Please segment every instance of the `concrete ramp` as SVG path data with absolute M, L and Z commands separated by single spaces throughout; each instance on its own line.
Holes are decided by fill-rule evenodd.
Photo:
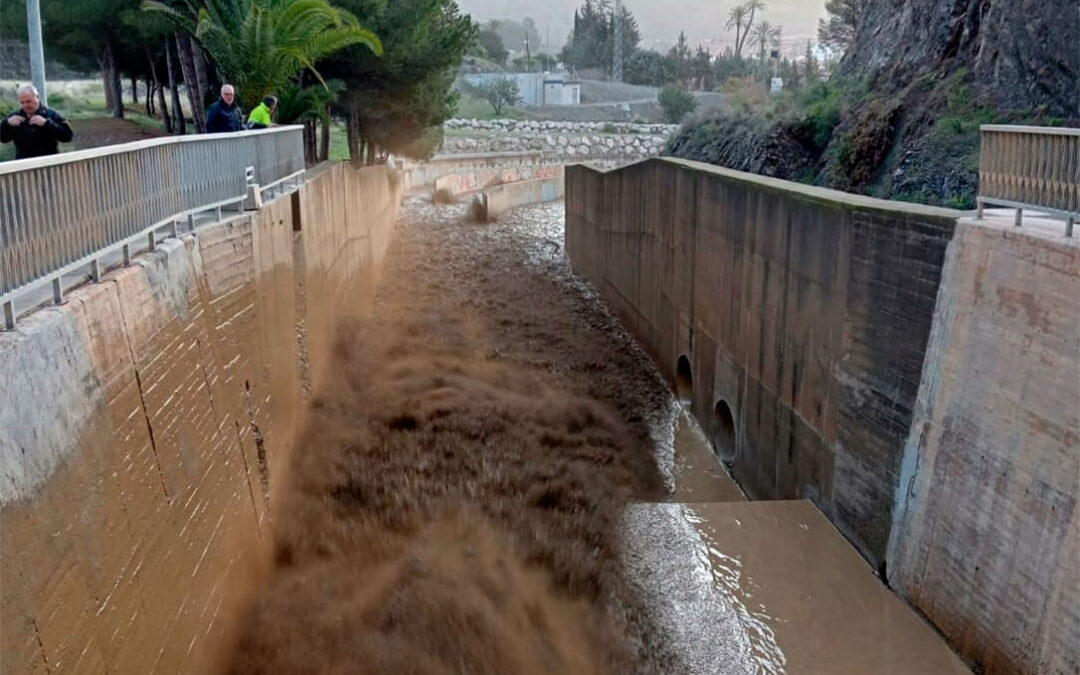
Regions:
M 966 675 L 971 672 L 938 634 L 877 578 L 861 556 L 809 500 L 748 502 L 717 460 L 700 429 L 686 413 L 679 411 L 672 430 L 673 452 L 666 460 L 672 469 L 672 502 L 631 504 L 624 519 L 624 562 L 638 591 L 647 599 L 658 628 L 657 648 L 664 650 L 668 675 L 806 673 L 836 675 L 878 673 L 894 675 Z

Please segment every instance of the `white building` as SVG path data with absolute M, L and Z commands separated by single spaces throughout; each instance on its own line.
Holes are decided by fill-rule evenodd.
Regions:
M 556 105 L 579 105 L 581 101 L 581 85 L 579 81 L 566 79 L 565 73 L 469 73 L 461 76 L 471 86 L 484 86 L 506 79 L 512 79 L 517 83 L 523 106 Z

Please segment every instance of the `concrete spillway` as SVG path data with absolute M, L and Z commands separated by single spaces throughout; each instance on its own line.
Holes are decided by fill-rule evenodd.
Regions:
M 898 231 L 876 206 L 871 219 L 845 219 L 867 205 L 822 208 L 821 194 L 790 197 L 814 210 L 807 222 L 858 255 L 828 272 L 839 256 L 809 254 L 815 264 L 778 272 L 795 247 L 739 234 L 727 216 L 704 209 L 722 188 L 649 168 L 586 182 L 610 209 L 601 214 L 570 176 L 568 238 L 561 203 L 519 209 L 492 226 L 466 222 L 466 206 L 411 198 L 397 221 L 402 182 L 392 173 L 336 167 L 313 176 L 300 192 L 182 240 L 69 296 L 68 305 L 35 314 L 0 338 L 0 364 L 15 378 L 0 393 L 2 655 L 4 672 L 441 672 L 467 665 L 475 672 L 806 673 L 963 673 L 967 667 L 944 640 L 994 672 L 1038 672 L 1024 663 L 1074 664 L 1075 608 L 1050 591 L 1075 585 L 1075 534 L 1066 515 L 1046 515 L 1041 530 L 1016 512 L 999 532 L 1014 542 L 1041 541 L 1029 592 L 1049 596 L 1038 626 L 1009 624 L 1005 611 L 979 623 L 965 605 L 1016 585 L 1000 568 L 1029 555 L 1022 547 L 987 558 L 995 582 L 982 589 L 957 565 L 956 588 L 942 587 L 946 563 L 987 546 L 970 508 L 982 474 L 956 467 L 956 419 L 976 419 L 969 399 L 1001 381 L 986 361 L 994 343 L 979 342 L 972 370 L 956 369 L 973 321 L 1025 339 L 1032 379 L 1022 391 L 1047 391 L 1038 424 L 975 425 L 996 435 L 1023 427 L 1022 456 L 993 482 L 993 504 L 1005 504 L 1031 470 L 1050 472 L 1025 513 L 1075 511 L 1069 461 L 1077 443 L 1068 402 L 1077 374 L 1077 247 L 1021 236 L 1010 240 L 1010 272 L 1001 272 L 1001 233 L 952 222 L 941 213 L 905 215 Z M 861 453 L 845 425 L 862 422 L 857 404 L 829 407 L 851 390 L 864 394 L 865 410 L 883 410 L 882 395 L 895 397 L 890 419 L 925 420 L 911 442 L 901 424 L 865 447 L 891 449 L 880 477 L 823 458 Z M 894 277 L 884 252 L 937 259 L 938 271 L 911 292 L 936 299 L 907 319 L 892 310 L 905 296 L 874 281 Z M 786 355 L 780 362 L 740 360 L 708 318 L 731 328 L 782 296 L 789 289 L 791 324 L 762 311 L 757 345 Z M 809 357 L 844 357 L 846 344 L 882 345 L 871 315 L 925 332 L 922 349 L 906 345 L 897 363 L 867 361 L 856 349 L 841 366 Z M 785 210 L 782 186 L 769 184 L 727 195 L 732 202 Z M 683 257 L 727 241 L 743 246 L 685 264 L 648 260 L 646 249 Z M 928 624 L 874 575 L 881 556 L 903 593 L 937 624 Z M 888 513 L 847 509 L 841 495 L 888 496 Z M 654 217 L 697 234 L 667 239 L 640 226 Z M 665 185 L 664 197 L 696 204 L 693 212 L 650 207 L 653 189 Z M 813 298 L 821 287 L 841 288 L 852 316 Z M 1015 654 L 998 646 L 1014 634 L 1039 635 L 1038 646 Z M 956 637 L 965 624 L 994 639 L 971 645 Z M 740 251 L 754 261 L 746 275 L 726 275 Z M 670 310 L 642 309 L 652 287 Z M 1015 280 L 1057 290 L 1035 298 Z M 739 294 L 705 281 L 742 279 Z M 967 433 L 963 448 L 998 448 Z M 983 377 L 977 389 L 955 387 L 962 377 Z M 786 445 L 766 443 L 767 420 Z M 878 386 L 913 371 L 916 382 Z M 747 501 L 742 488 L 777 501 Z M 709 301 L 715 291 L 735 304 Z

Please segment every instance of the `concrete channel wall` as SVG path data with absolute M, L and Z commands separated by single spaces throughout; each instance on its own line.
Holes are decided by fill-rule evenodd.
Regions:
M 405 190 L 428 186 L 433 186 L 437 179 L 455 174 L 485 171 L 501 171 L 514 168 L 529 169 L 545 163 L 545 155 L 541 152 L 509 152 L 505 153 L 485 153 L 438 157 L 428 162 L 406 162 L 401 168 Z
M 544 164 L 526 167 L 482 168 L 463 170 L 437 178 L 434 182 L 434 194 L 457 197 L 463 195 L 477 192 L 496 185 L 563 176 L 563 166 L 559 164 Z
M 1080 640 L 1077 498 L 1080 494 L 1080 446 L 1077 429 L 1080 406 L 1080 271 L 1075 244 L 1020 234 L 1010 236 L 970 223 L 957 224 L 958 213 L 840 193 L 678 160 L 652 160 L 607 173 L 580 166 L 567 168 L 567 252 L 575 269 L 593 283 L 675 383 L 737 478 L 753 498 L 810 498 L 905 598 L 933 622 L 966 659 L 991 673 L 1076 673 Z
M 401 195 L 401 179 L 379 167 L 357 171 L 340 164 L 320 167 L 299 192 L 268 203 L 262 209 L 160 244 L 159 250 L 70 293 L 66 304 L 32 313 L 15 331 L 0 334 L 0 430 L 0 645 L 4 673 L 206 673 L 215 671 L 240 608 L 269 561 L 270 509 L 287 465 L 305 401 L 327 371 L 335 331 L 342 319 L 368 303 L 380 261 L 389 242 Z
M 1009 218 L 1000 224 L 961 219 L 948 252 L 914 419 L 906 443 L 889 559 L 890 578 L 897 590 L 989 673 L 1080 673 L 1080 310 L 1080 241 L 1062 238 L 1060 221 L 1048 237 L 1032 228 L 1014 229 Z
M 481 222 L 495 222 L 503 215 L 517 207 L 530 204 L 535 204 L 557 200 L 563 198 L 565 191 L 565 182 L 564 173 L 561 166 L 555 177 L 507 183 L 483 190 L 476 198 L 476 217 Z

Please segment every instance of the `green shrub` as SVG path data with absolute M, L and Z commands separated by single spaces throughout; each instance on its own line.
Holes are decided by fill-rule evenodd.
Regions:
M 845 91 L 838 87 L 825 83 L 820 83 L 806 89 L 800 102 L 804 111 L 798 128 L 802 138 L 819 152 L 823 151 L 832 139 L 834 133 L 842 118 L 845 107 Z
M 665 119 L 668 123 L 675 124 L 681 123 L 685 118 L 696 110 L 698 106 L 698 101 L 691 93 L 675 85 L 667 85 L 660 92 L 658 98 L 660 104 L 663 109 Z
M 945 201 L 945 205 L 950 208 L 958 210 L 971 210 L 975 208 L 976 204 L 974 195 L 966 194 L 950 194 Z

